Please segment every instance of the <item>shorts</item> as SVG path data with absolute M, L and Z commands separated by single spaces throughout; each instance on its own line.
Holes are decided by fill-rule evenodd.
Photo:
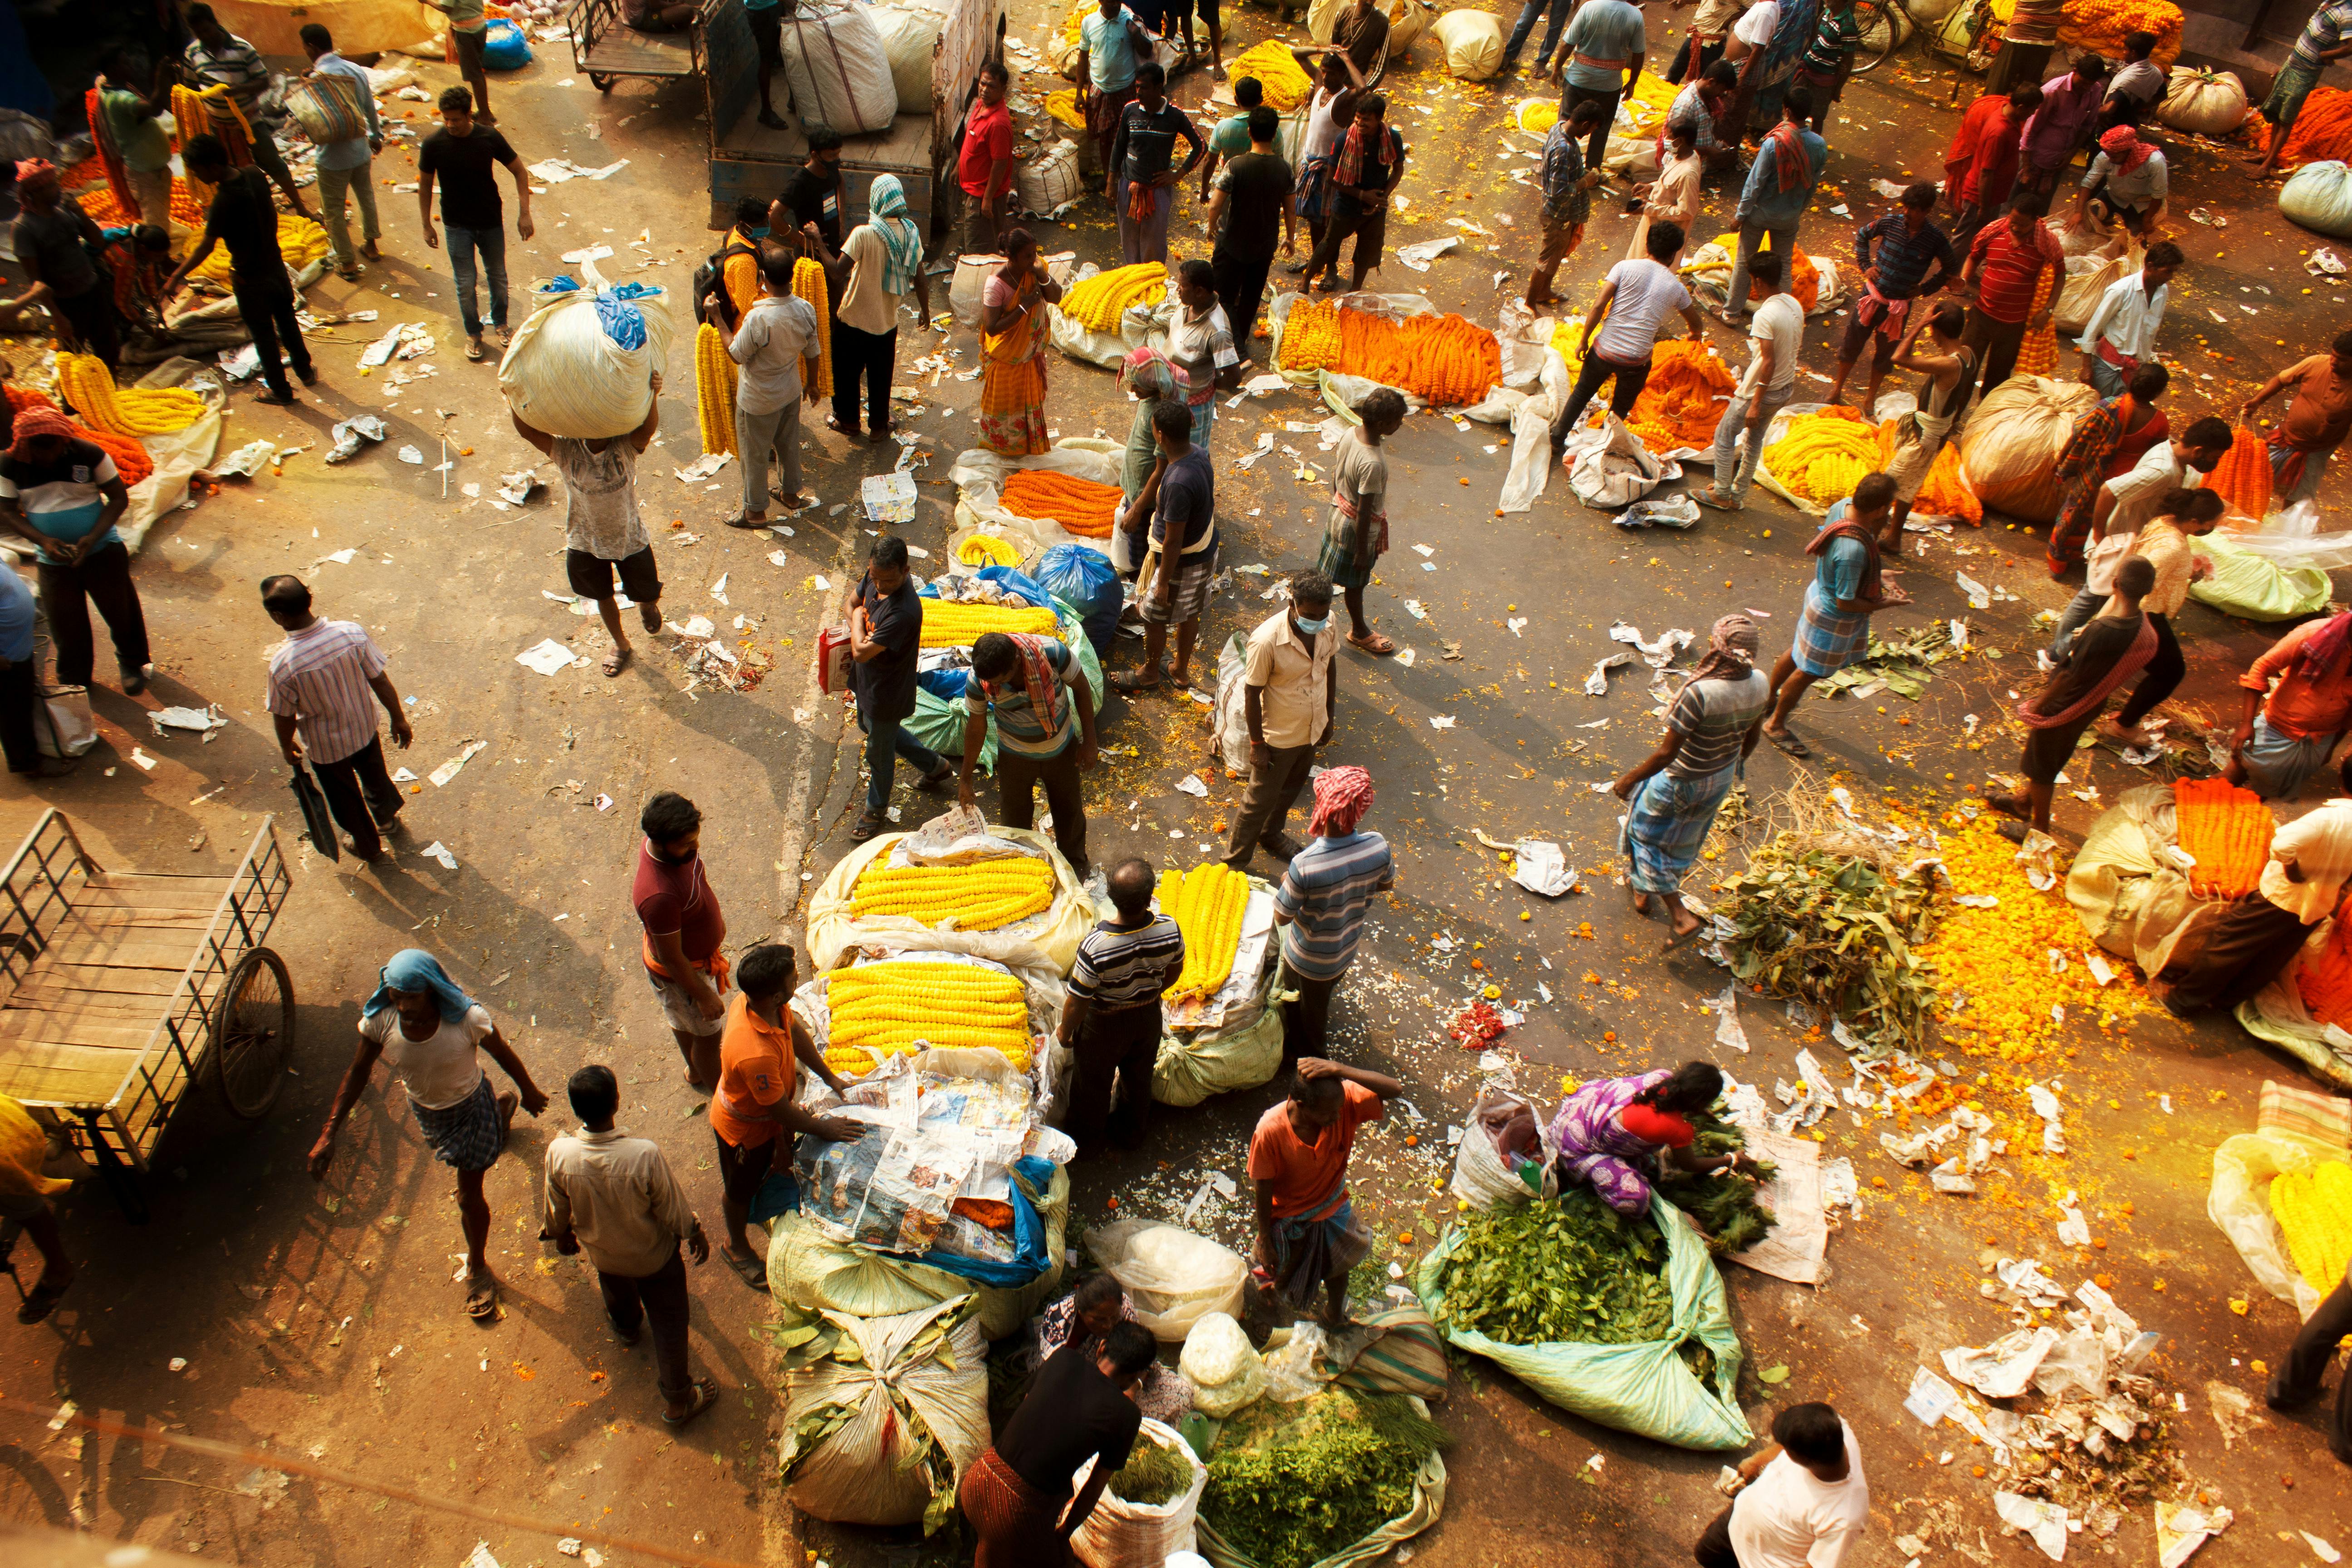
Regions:
M 762 9 L 745 8 L 744 15 L 757 45 L 761 66 L 772 68 L 782 64 L 781 41 L 782 4 L 773 4 Z
M 1580 246 L 1586 226 L 1584 223 L 1556 223 L 1549 217 L 1540 218 L 1542 247 L 1538 265 L 1554 266 L 1567 257 Z
M 612 597 L 616 574 L 622 594 L 636 604 L 653 604 L 659 600 L 661 585 L 651 544 L 617 562 L 609 561 L 584 551 L 566 549 L 565 567 L 568 584 L 574 594 L 592 600 Z
M 648 981 L 660 1002 L 668 1026 L 675 1031 L 700 1037 L 717 1037 L 723 1031 L 725 1021 L 724 1010 L 719 1017 L 704 1018 L 690 993 L 682 984 L 656 973 L 647 969 Z
M 1873 334 L 1882 337 L 1886 346 L 1881 351 L 1881 359 L 1891 358 L 1894 348 L 1900 343 L 1901 332 L 1888 333 L 1883 330 L 1889 317 L 1883 313 L 1874 322 L 1864 323 L 1857 313 L 1850 315 L 1836 356 L 1839 361 L 1848 363 L 1859 361 Z M 1907 315 L 1904 318 L 1904 326 L 1912 325 L 1912 318 Z
M 713 1131 L 724 1197 L 729 1204 L 749 1207 L 773 1166 L 781 1134 L 758 1143 L 738 1147 Z

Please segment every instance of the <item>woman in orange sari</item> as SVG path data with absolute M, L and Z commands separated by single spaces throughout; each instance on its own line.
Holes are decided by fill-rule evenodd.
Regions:
M 1014 228 L 1005 236 L 1006 265 L 989 276 L 984 286 L 981 344 L 985 363 L 979 421 L 981 445 L 999 455 L 1016 458 L 1045 453 L 1049 447 L 1043 408 L 1046 384 L 1043 356 L 1048 342 L 1044 306 L 1059 301 L 1063 290 L 1043 272 L 1034 237 L 1024 229 Z

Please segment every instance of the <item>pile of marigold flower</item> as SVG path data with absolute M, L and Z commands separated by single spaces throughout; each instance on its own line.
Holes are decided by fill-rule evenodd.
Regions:
M 2201 899 L 2235 900 L 2255 890 L 2266 864 L 2276 821 L 2259 795 L 2218 778 L 2204 780 L 2176 780 L 2174 785 L 2177 843 L 2197 862 L 2189 879 L 2192 891 Z
M 100 184 L 88 189 L 76 198 L 84 214 L 101 228 L 127 227 L 142 222 L 156 222 L 150 215 L 134 218 L 109 184 Z M 189 191 L 187 181 L 174 176 L 172 184 L 170 220 L 190 229 L 202 229 L 207 213 Z
M 2319 1024 L 2352 1027 L 2352 921 L 2344 907 L 2339 905 L 2328 940 L 2317 954 L 2303 953 L 2294 966 L 2295 984 L 2305 1009 Z
M 2168 73 L 2180 52 L 2185 16 L 2182 8 L 2168 0 L 2067 0 L 2058 40 L 2078 53 L 2095 52 L 2112 62 L 2125 58 L 2125 39 L 2135 31 L 2147 31 L 2157 38 L 2151 62 Z
M 1982 526 L 1984 516 L 1982 505 L 1962 477 L 1958 443 L 1948 440 L 1938 452 L 1915 498 L 1913 510 L 1924 516 L 1958 517 L 1973 526 Z M 1878 468 L 1884 472 L 1895 458 L 1899 421 L 1888 420 L 1878 426 Z
M 824 1058 L 835 1072 L 864 1076 L 890 1056 L 922 1047 L 995 1049 L 1024 1072 L 1030 1065 L 1029 1015 L 1021 983 L 1011 974 L 977 965 L 941 961 L 898 960 L 861 965 L 831 973 L 825 987 L 831 1026 Z
M 1724 407 L 1736 384 L 1726 363 L 1702 341 L 1660 338 L 1654 346 L 1652 373 L 1625 424 L 1654 452 L 1710 446 Z M 1558 323 L 1550 345 L 1560 353 L 1572 381 L 1581 366 L 1582 355 L 1579 350 L 1584 318 L 1577 314 Z M 1584 423 L 1598 427 L 1607 411 L 1604 401 L 1597 400 Z
M 1780 438 L 1763 448 L 1760 462 L 1777 482 L 1792 493 L 1822 507 L 1850 497 L 1861 480 L 1880 467 L 1881 446 L 1877 430 L 1848 407 L 1830 407 L 1818 413 L 1789 416 Z
M 1303 373 L 1336 367 L 1340 346 L 1338 306 L 1303 297 L 1297 298 L 1286 314 L 1279 360 L 1280 368 Z
M 91 355 L 61 352 L 57 357 L 58 387 L 84 423 L 110 434 L 134 437 L 144 435 L 174 433 L 194 425 L 207 410 L 200 395 L 183 387 L 121 390 L 104 362 Z
M 1052 637 L 1058 631 L 1058 621 L 1052 609 L 924 598 L 920 647 L 968 647 L 988 632 Z
M 2321 161 L 2352 161 L 2352 91 L 2320 85 L 2312 90 L 2294 121 L 2281 153 L 2280 165 L 2289 168 Z M 2273 130 L 2271 122 L 2258 111 L 2249 117 L 2246 132 L 2248 139 L 2267 149 Z
M 1819 300 L 1820 276 L 1818 266 L 1801 247 L 1794 247 L 1792 259 L 1784 279 L 1787 291 L 1795 297 L 1810 315 Z M 1727 258 L 1737 258 L 1738 237 L 1737 230 L 1716 237 L 1714 243 L 1722 247 Z M 1763 302 L 1774 291 L 1760 279 L 1751 277 L 1748 298 L 1751 304 Z M 1694 270 L 1693 264 L 1686 259 L 1682 267 L 1684 271 Z
M 1145 262 L 1101 272 L 1068 287 L 1057 309 L 1092 331 L 1116 331 L 1125 310 L 1131 306 L 1158 304 L 1167 297 L 1168 269 L 1161 262 Z
M 853 892 L 853 910 L 857 919 L 886 915 L 901 915 L 935 929 L 952 918 L 957 931 L 990 931 L 1047 910 L 1055 893 L 1054 868 L 1042 858 L 1022 853 L 964 864 L 888 867 L 879 856 L 859 875 Z
M 136 485 L 153 473 L 153 460 L 137 438 L 96 429 L 76 420 L 74 437 L 101 447 L 112 458 L 126 488 Z M 4 388 L 12 408 L 18 413 L 36 408 L 62 412 L 52 399 L 35 390 L 10 383 Z
M 1422 315 L 1396 322 L 1374 313 L 1300 300 L 1293 305 L 1286 320 L 1281 364 L 1287 371 L 1328 370 L 1361 376 L 1406 392 L 1436 407 L 1479 403 L 1501 379 L 1501 347 L 1493 333 L 1456 315 Z
M 1000 495 L 1003 507 L 1021 517 L 1055 521 L 1070 533 L 1091 538 L 1108 538 L 1123 495 L 1119 488 L 1051 471 L 1024 468 L 1010 473 Z
M 1161 911 L 1177 921 L 1184 938 L 1186 959 L 1178 979 L 1167 994 L 1177 999 L 1213 996 L 1230 978 L 1240 939 L 1243 916 L 1250 891 L 1248 876 L 1213 860 L 1188 873 L 1171 870 L 1161 875 L 1157 891 Z
M 2266 443 L 2251 429 L 2241 425 L 2233 430 L 2232 444 L 2221 463 L 2207 479 L 2205 485 L 2221 497 L 2229 510 L 2260 522 L 2266 515 L 2272 500 L 2273 477 Z
M 1270 38 L 1252 47 L 1227 63 L 1227 76 L 1232 81 L 1252 77 L 1260 82 L 1265 104 L 1285 114 L 1307 100 L 1314 90 L 1314 81 L 1296 59 L 1290 44 L 1285 39 Z

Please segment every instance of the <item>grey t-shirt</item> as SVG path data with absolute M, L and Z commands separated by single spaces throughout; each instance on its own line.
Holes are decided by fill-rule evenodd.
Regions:
M 749 414 L 768 414 L 789 406 L 803 395 L 801 359 L 816 344 L 817 321 L 810 304 L 794 297 L 762 296 L 747 311 L 729 348 L 740 369 L 737 400 L 739 407 Z
M 556 438 L 552 457 L 564 481 L 567 500 L 566 547 L 610 563 L 624 560 L 649 547 L 649 541 L 639 516 L 635 484 L 637 454 L 629 436 L 608 439 L 602 452 L 593 452 L 583 439 Z

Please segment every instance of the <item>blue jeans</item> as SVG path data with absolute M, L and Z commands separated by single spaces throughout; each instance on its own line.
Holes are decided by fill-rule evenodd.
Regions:
M 480 337 L 484 326 L 478 311 L 476 286 L 476 256 L 478 252 L 488 285 L 490 307 L 490 324 L 503 329 L 508 320 L 508 282 L 505 266 L 505 234 L 502 226 L 474 230 L 444 223 L 444 240 L 451 259 L 460 315 L 466 335 L 470 339 Z
M 1549 18 L 1538 62 L 1539 66 L 1549 61 L 1557 47 L 1569 17 L 1573 0 L 1526 0 L 1503 52 L 1505 68 L 1514 65 L 1532 32 L 1538 17 L 1549 5 Z
M 940 755 L 919 743 L 904 731 L 902 719 L 869 721 L 861 706 L 857 720 L 866 738 L 866 756 L 868 776 L 865 811 L 875 817 L 885 817 L 895 778 L 895 759 L 901 754 L 926 777 L 948 764 Z
M 1769 385 L 1746 395 L 1734 395 L 1727 405 L 1717 428 L 1713 447 L 1714 490 L 1720 495 L 1741 500 L 1754 478 L 1760 459 L 1760 451 L 1773 417 L 1795 395 L 1794 384 L 1776 394 Z M 1741 447 L 1740 437 L 1751 411 L 1751 400 L 1760 400 L 1762 407 L 1755 435 Z
M 2089 372 L 2094 385 L 2102 400 L 2112 402 L 2121 397 L 2126 390 L 2126 375 L 2122 371 L 2094 353 L 2088 359 Z

